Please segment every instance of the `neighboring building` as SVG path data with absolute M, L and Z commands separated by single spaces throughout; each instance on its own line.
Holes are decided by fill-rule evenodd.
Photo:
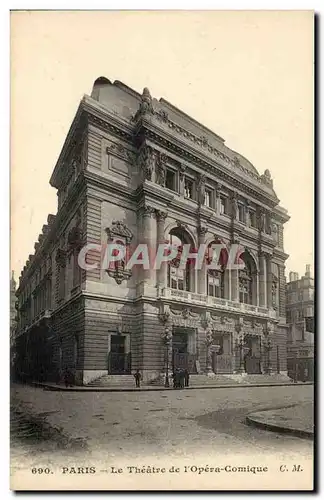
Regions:
M 10 337 L 11 341 L 14 340 L 16 328 L 16 320 L 17 310 L 16 306 L 17 302 L 16 291 L 16 282 L 14 278 L 14 273 L 12 270 L 12 274 L 10 282 Z
M 17 307 L 16 286 L 16 282 L 14 278 L 14 272 L 12 272 L 10 283 L 10 351 L 11 367 L 13 367 L 14 359 L 15 355 L 14 351 L 15 339 L 17 331 L 17 323 L 16 319 L 17 313 Z
M 288 335 L 288 366 L 289 376 L 298 380 L 314 380 L 314 319 L 314 278 L 311 277 L 310 265 L 307 265 L 305 275 L 299 279 L 298 273 L 289 273 L 289 282 L 286 287 L 286 296 L 287 298 L 286 311 L 287 322 L 289 326 Z
M 153 99 L 146 88 L 141 95 L 120 82 L 99 78 L 95 83 L 91 95 L 82 99 L 50 180 L 58 195 L 58 214 L 49 216 L 19 279 L 19 364 L 22 376 L 38 379 L 59 380 L 65 367 L 74 373 L 76 383 L 85 384 L 106 374 L 125 374 L 141 370 L 144 381 L 158 379 L 167 370 L 186 365 L 192 373 L 287 373 L 287 332 L 285 316 L 285 262 L 287 258 L 283 245 L 283 225 L 290 218 L 280 205 L 268 169 L 261 175 L 247 159 L 227 147 L 223 139 L 163 99 Z M 222 270 L 206 272 L 206 267 L 196 271 L 192 265 L 181 271 L 176 258 L 159 270 L 136 268 L 131 272 L 125 268 L 125 262 L 108 269 L 80 269 L 77 256 L 84 244 L 117 241 L 126 244 L 148 243 L 151 248 L 167 240 L 177 245 L 187 243 L 196 249 L 201 242 L 209 245 L 215 242 L 238 243 L 245 249 L 241 257 L 245 264 L 245 270 Z M 100 254 L 94 250 L 88 254 L 88 263 L 100 263 Z

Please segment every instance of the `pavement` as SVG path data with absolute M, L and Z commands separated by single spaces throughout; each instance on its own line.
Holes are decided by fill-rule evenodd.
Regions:
M 269 410 L 253 413 L 247 416 L 247 422 L 252 425 L 272 431 L 292 434 L 297 436 L 304 437 L 313 438 L 314 432 L 314 411 L 313 402 L 308 403 L 293 405 L 292 406 L 273 410 Z
M 65 385 L 50 383 L 45 383 L 35 382 L 33 385 L 44 389 L 50 391 L 77 392 L 143 392 L 147 391 L 154 392 L 167 391 L 174 390 L 173 386 L 167 387 L 156 385 L 143 385 L 139 388 L 119 385 L 109 386 L 77 386 L 65 387 Z M 264 387 L 277 386 L 275 387 L 298 385 L 298 386 L 307 385 L 313 385 L 313 382 L 298 382 L 294 384 L 288 381 L 286 382 L 244 383 L 227 383 L 226 385 L 222 383 L 199 385 L 193 385 L 185 388 L 185 390 L 193 390 L 200 389 L 198 390 L 213 389 L 225 389 L 243 387 Z

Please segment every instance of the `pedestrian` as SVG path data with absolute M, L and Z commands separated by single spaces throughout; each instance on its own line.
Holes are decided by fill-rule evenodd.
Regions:
M 175 379 L 175 383 L 174 387 L 177 389 L 180 388 L 180 373 L 179 368 L 176 368 L 174 376 L 175 376 L 174 381 Z
M 142 376 L 141 378 L 141 374 L 139 370 L 140 369 L 137 369 L 134 375 L 135 380 L 136 388 L 140 388 L 140 383 Z
M 189 387 L 189 372 L 187 368 L 186 368 L 184 372 L 184 377 L 185 387 Z
M 66 367 L 64 371 L 64 377 L 63 375 L 65 387 L 67 388 L 69 385 L 70 380 L 69 371 L 67 367 Z
M 183 369 L 181 369 L 180 372 L 180 388 L 182 389 L 184 388 L 185 380 L 185 373 Z
M 173 388 L 176 389 L 176 375 L 175 370 L 172 375 L 173 383 Z

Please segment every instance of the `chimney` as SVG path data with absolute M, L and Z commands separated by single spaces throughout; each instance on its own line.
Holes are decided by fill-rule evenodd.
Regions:
M 310 264 L 307 264 L 306 267 L 305 277 L 310 278 L 311 276 L 311 268 Z
M 289 281 L 295 281 L 299 280 L 299 274 L 296 272 L 290 272 L 289 275 Z

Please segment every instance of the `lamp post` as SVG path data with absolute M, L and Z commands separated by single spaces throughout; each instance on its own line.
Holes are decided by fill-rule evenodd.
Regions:
M 244 356 L 249 350 L 249 349 L 245 344 L 245 340 L 244 335 L 242 332 L 237 339 L 236 342 L 236 347 L 239 351 L 239 357 L 240 355 L 239 362 L 240 360 L 239 367 L 239 373 L 245 373 Z
M 171 342 L 172 336 L 171 330 L 170 328 L 166 326 L 162 335 L 162 339 L 163 339 L 165 345 L 166 357 L 165 376 L 165 382 L 164 387 L 169 387 L 170 386 L 169 381 L 169 347 Z
M 266 353 L 266 373 L 269 374 L 271 373 L 271 367 L 270 352 L 272 349 L 272 344 L 271 340 L 268 336 L 264 339 L 264 343 L 263 343 Z
M 212 359 L 211 346 L 213 342 L 213 338 L 211 329 L 208 327 L 206 330 L 206 336 L 205 340 L 206 344 L 206 355 L 207 353 L 206 360 L 206 365 L 207 373 L 211 373 L 213 372 L 212 365 Z

